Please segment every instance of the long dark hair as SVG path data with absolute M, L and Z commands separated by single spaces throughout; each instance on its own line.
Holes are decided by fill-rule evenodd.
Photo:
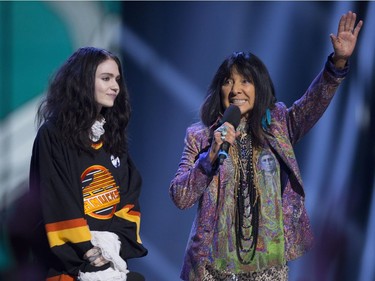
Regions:
M 263 62 L 256 56 L 249 52 L 234 52 L 222 62 L 213 78 L 208 90 L 204 103 L 202 104 L 200 114 L 202 123 L 209 127 L 213 126 L 222 115 L 225 109 L 222 102 L 221 95 L 221 88 L 223 84 L 230 76 L 233 69 L 235 69 L 242 75 L 254 84 L 255 90 L 255 100 L 254 107 L 248 119 L 249 125 L 249 131 L 252 133 L 254 146 L 262 146 L 264 139 L 264 132 L 262 126 L 262 118 L 265 114 L 267 108 L 272 109 L 276 101 L 274 86 L 268 71 Z
M 118 156 L 120 156 L 127 150 L 126 128 L 129 121 L 131 110 L 128 91 L 126 87 L 119 58 L 107 50 L 91 47 L 83 47 L 74 52 L 60 68 L 55 75 L 50 84 L 45 98 L 41 103 L 38 109 L 37 116 L 38 126 L 47 121 L 53 121 L 61 133 L 62 138 L 69 143 L 80 150 L 92 153 L 91 145 L 92 143 L 89 137 L 91 127 L 97 118 L 99 114 L 102 114 L 106 122 L 104 126 L 105 134 L 101 137 L 106 151 Z M 117 63 L 120 75 L 119 84 L 120 90 L 112 108 L 104 108 L 99 112 L 94 96 L 95 90 L 95 76 L 98 65 L 111 58 Z

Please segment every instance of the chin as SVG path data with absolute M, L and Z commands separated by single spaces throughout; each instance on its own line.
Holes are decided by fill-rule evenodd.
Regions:
M 245 111 L 241 109 L 240 112 L 241 110 L 241 117 L 248 117 L 251 111 L 252 110 L 247 110 Z

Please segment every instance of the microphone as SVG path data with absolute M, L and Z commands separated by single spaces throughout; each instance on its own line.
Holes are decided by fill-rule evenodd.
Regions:
M 219 123 L 219 127 L 220 126 L 226 122 L 230 123 L 236 129 L 240 122 L 241 117 L 241 113 L 240 108 L 234 105 L 230 105 L 225 111 L 223 116 Z M 219 164 L 221 165 L 227 157 L 228 156 L 228 152 L 230 145 L 231 144 L 226 141 L 224 141 L 218 154 Z

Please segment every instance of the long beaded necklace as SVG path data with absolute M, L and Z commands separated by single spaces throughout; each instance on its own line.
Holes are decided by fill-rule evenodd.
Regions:
M 253 150 L 251 134 L 243 133 L 237 142 L 238 150 L 239 151 L 238 164 L 240 168 L 240 172 L 239 183 L 237 191 L 236 223 L 236 246 L 238 259 L 243 264 L 249 264 L 255 256 L 257 242 L 258 238 L 259 216 L 259 195 L 254 184 L 253 155 Z M 248 259 L 248 253 L 252 250 L 252 255 Z

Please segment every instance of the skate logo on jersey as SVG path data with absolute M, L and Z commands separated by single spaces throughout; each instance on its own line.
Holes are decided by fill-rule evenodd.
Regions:
M 100 165 L 95 165 L 88 168 L 82 173 L 81 177 L 83 198 L 84 204 L 84 210 L 86 214 L 95 218 L 100 219 L 108 219 L 112 217 L 116 210 L 116 205 L 120 202 L 119 187 L 116 183 L 112 175 L 108 169 Z

